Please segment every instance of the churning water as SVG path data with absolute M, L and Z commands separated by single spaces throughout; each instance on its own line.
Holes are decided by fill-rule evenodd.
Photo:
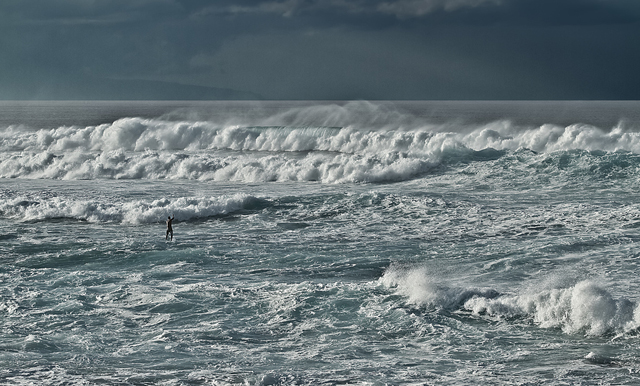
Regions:
M 0 382 L 10 384 L 224 385 L 409 384 L 637 384 L 640 380 L 640 103 L 634 102 L 93 102 L 1 102 L 0 115 Z M 174 214 L 174 241 L 165 241 L 165 220 Z

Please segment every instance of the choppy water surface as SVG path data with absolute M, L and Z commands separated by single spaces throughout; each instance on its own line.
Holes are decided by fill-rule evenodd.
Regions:
M 640 380 L 638 268 L 640 233 L 640 122 L 637 102 L 356 102 L 334 103 L 300 102 L 139 102 L 2 102 L 0 140 L 0 382 L 10 384 L 265 384 L 637 384 Z M 175 241 L 165 241 L 165 218 L 174 214 Z

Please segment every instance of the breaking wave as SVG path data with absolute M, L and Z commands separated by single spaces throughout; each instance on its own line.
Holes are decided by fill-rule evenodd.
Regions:
M 426 268 L 404 269 L 392 266 L 380 280 L 383 285 L 394 289 L 407 299 L 407 303 L 415 306 L 466 312 L 476 315 L 507 320 L 522 319 L 530 321 L 542 328 L 557 328 L 568 334 L 583 334 L 589 336 L 600 336 L 608 334 L 633 333 L 640 328 L 640 308 L 636 303 L 624 298 L 616 299 L 603 287 L 589 280 L 580 281 L 571 286 L 556 288 L 539 288 L 523 290 L 513 294 L 504 294 L 492 289 L 469 287 L 458 288 L 447 285 L 442 280 L 431 275 Z
M 167 198 L 150 201 L 139 200 L 116 204 L 92 200 L 74 200 L 57 197 L 17 197 L 6 199 L 0 204 L 0 215 L 7 218 L 11 218 L 21 221 L 42 221 L 54 219 L 65 219 L 85 221 L 96 223 L 103 222 L 114 222 L 133 225 L 155 223 L 173 214 L 182 221 L 215 217 L 253 208 L 265 200 L 248 195 L 236 194 L 237 195 L 214 197 L 183 197 L 171 199 Z
M 26 130 L 20 126 L 10 126 L 0 131 L 0 150 L 62 153 L 72 151 L 88 152 L 170 150 L 176 151 L 211 150 L 259 151 L 282 152 L 323 151 L 350 154 L 367 154 L 385 152 L 402 152 L 408 155 L 421 157 L 438 156 L 448 149 L 465 148 L 477 151 L 489 148 L 500 150 L 513 150 L 524 148 L 539 152 L 550 152 L 568 150 L 626 151 L 640 153 L 640 133 L 626 131 L 620 126 L 608 131 L 589 125 L 577 124 L 564 127 L 550 124 L 534 128 L 519 128 L 507 121 L 498 121 L 477 127 L 468 132 L 459 126 L 460 132 L 446 130 L 455 127 L 429 125 L 408 130 L 400 129 L 366 129 L 349 126 L 335 127 L 258 126 L 252 127 L 232 126 L 220 127 L 214 123 L 205 121 L 184 121 L 178 122 L 155 119 L 123 118 L 109 124 L 84 127 L 71 126 L 52 129 Z
M 370 130 L 361 125 L 308 127 L 296 126 L 258 126 L 220 125 L 211 121 L 123 118 L 111 123 L 93 126 L 66 126 L 50 129 L 31 129 L 20 126 L 10 126 L 0 130 L 0 178 L 65 179 L 180 179 L 255 182 L 276 181 L 317 181 L 327 183 L 400 181 L 415 178 L 452 163 L 496 160 L 507 153 L 524 149 L 543 154 L 571 151 L 640 153 L 640 134 L 617 127 L 607 132 L 591 125 L 576 124 L 568 126 L 544 125 L 537 127 L 518 127 L 508 121 L 498 121 L 473 127 L 455 127 L 451 125 L 410 124 L 396 126 L 380 125 Z M 333 120 L 322 123 L 337 123 Z

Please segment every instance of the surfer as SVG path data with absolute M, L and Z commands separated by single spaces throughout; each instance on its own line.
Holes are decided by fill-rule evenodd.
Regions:
M 174 214 L 173 217 L 169 216 L 167 222 L 166 220 L 167 226 L 167 228 L 165 240 L 169 237 L 169 233 L 171 236 L 171 241 L 173 240 L 173 236 L 172 221 L 174 220 L 175 216 Z

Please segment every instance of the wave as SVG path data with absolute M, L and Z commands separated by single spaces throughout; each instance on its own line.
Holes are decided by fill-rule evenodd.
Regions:
M 369 122 L 378 129 L 368 129 L 361 124 L 349 126 L 255 126 L 221 125 L 211 121 L 148 119 L 131 117 L 119 119 L 112 123 L 86 127 L 72 126 L 34 130 L 19 126 L 10 126 L 0 130 L 0 178 L 99 179 L 186 179 L 251 182 L 278 181 L 318 181 L 327 183 L 403 181 L 427 174 L 442 165 L 499 159 L 505 154 L 526 149 L 535 153 L 550 154 L 571 151 L 604 152 L 640 154 L 640 133 L 626 131 L 620 126 L 606 132 L 594 126 L 576 124 L 565 127 L 548 125 L 532 128 L 519 127 L 506 120 L 472 127 L 456 127 L 452 125 L 409 124 L 390 127 Z M 277 123 L 277 118 L 265 119 L 263 123 Z M 287 122 L 300 123 L 305 122 L 285 117 Z M 340 120 L 332 119 L 321 123 L 330 124 Z
M 251 182 L 288 181 L 317 181 L 329 183 L 354 182 L 377 182 L 406 180 L 431 170 L 438 165 L 427 160 L 407 157 L 395 154 L 360 156 L 351 156 L 339 154 L 311 154 L 299 159 L 280 154 L 261 156 L 243 154 L 220 156 L 214 154 L 160 153 L 156 152 L 130 153 L 119 151 L 113 151 L 96 154 L 76 152 L 59 156 L 49 152 L 39 153 L 23 153 L 6 156 L 0 162 L 0 178 L 64 179 L 68 180 L 89 179 L 178 179 Z
M 249 195 L 238 194 L 229 196 L 209 197 L 193 197 L 167 198 L 150 201 L 139 200 L 117 204 L 102 202 L 95 200 L 76 200 L 45 196 L 17 197 L 5 199 L 0 204 L 0 216 L 27 222 L 57 219 L 67 219 L 85 221 L 96 223 L 107 222 L 114 222 L 135 225 L 163 222 L 166 217 L 174 214 L 179 221 L 187 221 L 197 219 L 202 219 L 229 214 L 243 210 L 248 210 L 258 206 L 265 200 Z
M 581 333 L 590 336 L 636 332 L 640 327 L 640 307 L 636 303 L 624 298 L 616 299 L 604 288 L 589 280 L 583 280 L 571 286 L 558 288 L 540 288 L 524 290 L 514 294 L 502 294 L 495 290 L 483 288 L 459 288 L 448 286 L 440 279 L 434 277 L 424 268 L 403 269 L 392 265 L 380 280 L 386 287 L 393 288 L 401 295 L 407 297 L 407 303 L 416 306 L 455 311 L 469 312 L 475 315 L 507 320 L 522 319 L 530 321 L 542 328 L 557 328 L 568 334 Z
M 635 331 L 640 327 L 640 309 L 637 304 L 627 299 L 616 299 L 605 289 L 590 281 L 582 281 L 571 287 L 550 289 L 538 292 L 503 296 L 493 299 L 489 299 L 478 296 L 473 297 L 464 303 L 464 308 L 478 315 L 484 314 L 501 318 L 522 316 L 530 318 L 538 325 L 543 328 L 560 328 L 566 333 L 574 333 L 583 332 L 587 335 L 596 336 L 612 333 Z
M 401 152 L 411 156 L 429 157 L 437 156 L 450 149 L 468 149 L 476 151 L 485 149 L 514 150 L 522 148 L 545 153 L 578 149 L 590 151 L 624 151 L 640 153 L 640 133 L 625 130 L 619 126 L 607 131 L 586 124 L 575 124 L 564 127 L 548 124 L 533 128 L 519 127 L 506 120 L 493 122 L 470 129 L 460 126 L 425 124 L 421 127 L 405 130 L 401 128 L 389 129 L 369 129 L 351 126 L 313 126 L 309 127 L 287 126 L 220 126 L 208 121 L 169 121 L 157 119 L 123 118 L 112 123 L 89 127 L 65 126 L 53 129 L 28 130 L 20 126 L 10 126 L 0 131 L 0 151 L 7 152 L 23 151 L 61 153 L 72 151 L 103 152 L 115 150 L 141 152 L 151 150 L 221 150 L 287 152 L 318 151 L 338 152 L 348 154 L 379 154 L 385 152 Z

